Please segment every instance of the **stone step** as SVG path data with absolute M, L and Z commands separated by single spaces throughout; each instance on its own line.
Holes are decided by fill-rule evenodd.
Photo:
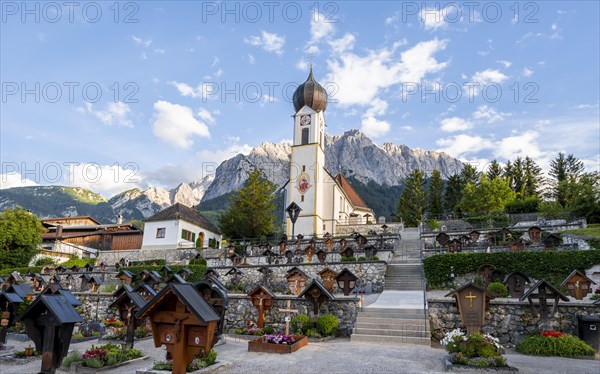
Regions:
M 422 316 L 428 315 L 425 309 L 420 307 L 414 308 L 386 308 L 370 307 L 366 307 L 358 312 L 359 314 L 366 313 L 388 313 L 401 316 L 404 316 L 408 314 L 418 314 Z
M 389 336 L 381 335 L 374 335 L 352 334 L 351 337 L 351 342 L 365 342 L 370 343 L 393 344 L 413 344 L 431 346 L 431 339 L 428 337 Z
M 403 319 L 391 317 L 382 317 L 362 316 L 358 315 L 355 323 L 367 323 L 386 324 L 393 325 L 399 323 L 407 325 L 415 325 L 413 326 L 420 325 L 429 324 L 429 320 L 424 318 L 420 318 L 419 316 L 409 316 L 412 318 L 405 318 Z
M 385 285 L 384 288 L 384 290 L 396 291 L 419 291 L 423 290 L 423 286 L 399 286 L 389 285 Z
M 383 330 L 407 331 L 430 332 L 429 323 L 425 324 L 424 322 L 418 323 L 410 323 L 402 322 L 390 324 L 382 323 L 375 323 L 357 322 L 354 328 L 360 329 Z
M 423 282 L 421 281 L 404 281 L 406 282 L 398 281 L 390 281 L 386 280 L 384 285 L 389 287 L 392 286 L 398 286 L 403 287 L 401 286 L 414 287 L 423 287 Z
M 417 337 L 430 338 L 430 332 L 416 329 L 401 329 L 397 330 L 393 329 L 377 329 L 357 327 L 353 329 L 353 334 L 362 335 L 378 335 L 383 336 L 406 337 Z

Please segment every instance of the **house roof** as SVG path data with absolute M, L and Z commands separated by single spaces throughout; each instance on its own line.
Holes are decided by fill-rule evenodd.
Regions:
M 215 233 L 220 234 L 219 228 L 214 225 L 205 217 L 196 210 L 180 203 L 177 203 L 169 207 L 146 219 L 145 222 L 162 221 L 170 221 L 180 219 L 198 226 Z
M 335 177 L 335 181 L 340 187 L 346 195 L 352 204 L 355 208 L 359 208 L 370 209 L 360 196 L 345 177 L 344 177 L 342 173 L 338 173 Z
M 31 315 L 38 316 L 41 312 L 40 308 L 47 310 L 60 324 L 84 322 L 83 318 L 79 315 L 73 306 L 60 295 L 54 295 L 42 294 L 35 299 L 17 320 L 21 321 L 27 318 Z
M 68 222 L 76 221 L 87 220 L 97 225 L 98 225 L 102 224 L 91 216 L 75 216 L 73 217 L 62 217 L 48 218 L 40 220 L 43 225 L 46 226 L 55 226 L 61 224 L 61 225 L 68 224 Z
M 188 283 L 181 284 L 171 283 L 161 290 L 160 293 L 153 298 L 152 302 L 148 302 L 136 315 L 137 319 L 147 316 L 155 309 L 161 305 L 161 301 L 170 295 L 175 295 L 199 320 L 204 322 L 217 321 L 221 319 L 219 315 L 214 310 L 201 296 L 194 287 L 194 286 Z

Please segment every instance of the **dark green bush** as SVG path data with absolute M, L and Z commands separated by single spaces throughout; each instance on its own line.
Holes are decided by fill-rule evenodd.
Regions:
M 207 260 L 204 258 L 193 258 L 189 260 L 189 264 L 192 265 L 202 265 L 206 266 L 207 264 Z
M 494 294 L 498 297 L 504 298 L 508 296 L 509 295 L 509 291 L 507 286 L 500 282 L 493 282 L 489 284 L 488 285 L 487 290 Z
M 538 251 L 483 253 L 465 253 L 443 254 L 431 256 L 424 260 L 424 272 L 430 288 L 437 288 L 448 282 L 448 276 L 452 272 L 451 266 L 455 275 L 458 276 L 477 271 L 482 264 L 491 264 L 499 271 L 505 274 L 515 271 L 519 271 L 535 279 L 545 279 L 557 286 L 575 269 L 587 269 L 600 261 L 600 250 L 574 250 L 572 251 Z
M 571 335 L 565 335 L 558 337 L 546 337 L 539 335 L 534 335 L 526 338 L 516 346 L 517 351 L 526 354 L 540 356 L 549 356 L 572 357 L 595 355 L 595 352 L 593 348 L 578 338 Z
M 364 261 L 367 259 L 363 256 L 361 256 L 356 260 L 360 261 Z
M 355 262 L 356 260 L 357 259 L 353 256 L 342 256 L 341 258 L 341 262 Z
M 379 257 L 377 256 L 373 256 L 372 259 L 372 261 L 378 261 L 379 259 Z
M 321 335 L 326 336 L 332 335 L 337 329 L 339 324 L 338 318 L 330 314 L 323 314 L 318 318 L 316 326 L 317 330 Z
M 40 266 L 53 265 L 57 262 L 56 261 L 54 258 L 50 257 L 40 257 L 36 259 L 34 263 L 34 266 Z
M 27 267 L 13 268 L 8 268 L 0 270 L 0 275 L 6 276 L 10 274 L 14 271 L 16 271 L 20 273 L 21 274 L 26 274 L 31 268 L 31 271 L 35 273 L 39 273 L 42 271 L 43 267 L 39 266 L 35 266 L 31 267 Z
M 297 334 L 306 335 L 306 333 L 312 326 L 312 322 L 309 316 L 307 315 L 301 314 L 303 315 L 299 315 L 292 318 L 291 323 L 292 328 L 293 332 Z
M 206 266 L 202 265 L 191 265 L 187 266 L 177 265 L 173 265 L 169 267 L 175 272 L 176 272 L 182 268 L 186 267 L 194 273 L 190 274 L 187 278 L 187 283 L 194 283 L 199 281 L 203 279 L 206 272 Z M 160 273 L 161 266 L 128 266 L 130 267 L 123 268 L 136 276 L 135 279 L 136 285 L 141 280 L 139 274 L 144 270 L 152 271 L 156 271 Z

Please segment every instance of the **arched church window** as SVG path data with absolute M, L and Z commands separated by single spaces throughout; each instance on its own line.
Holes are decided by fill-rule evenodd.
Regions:
M 309 143 L 309 130 L 308 128 L 304 128 L 303 130 L 302 128 L 301 144 L 304 145 Z

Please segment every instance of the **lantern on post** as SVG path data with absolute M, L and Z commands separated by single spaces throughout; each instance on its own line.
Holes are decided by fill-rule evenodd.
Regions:
M 292 222 L 292 237 L 294 237 L 295 225 L 295 223 L 302 209 L 299 206 L 299 205 L 294 202 L 292 202 L 286 209 L 285 211 L 287 212 L 291 222 Z

